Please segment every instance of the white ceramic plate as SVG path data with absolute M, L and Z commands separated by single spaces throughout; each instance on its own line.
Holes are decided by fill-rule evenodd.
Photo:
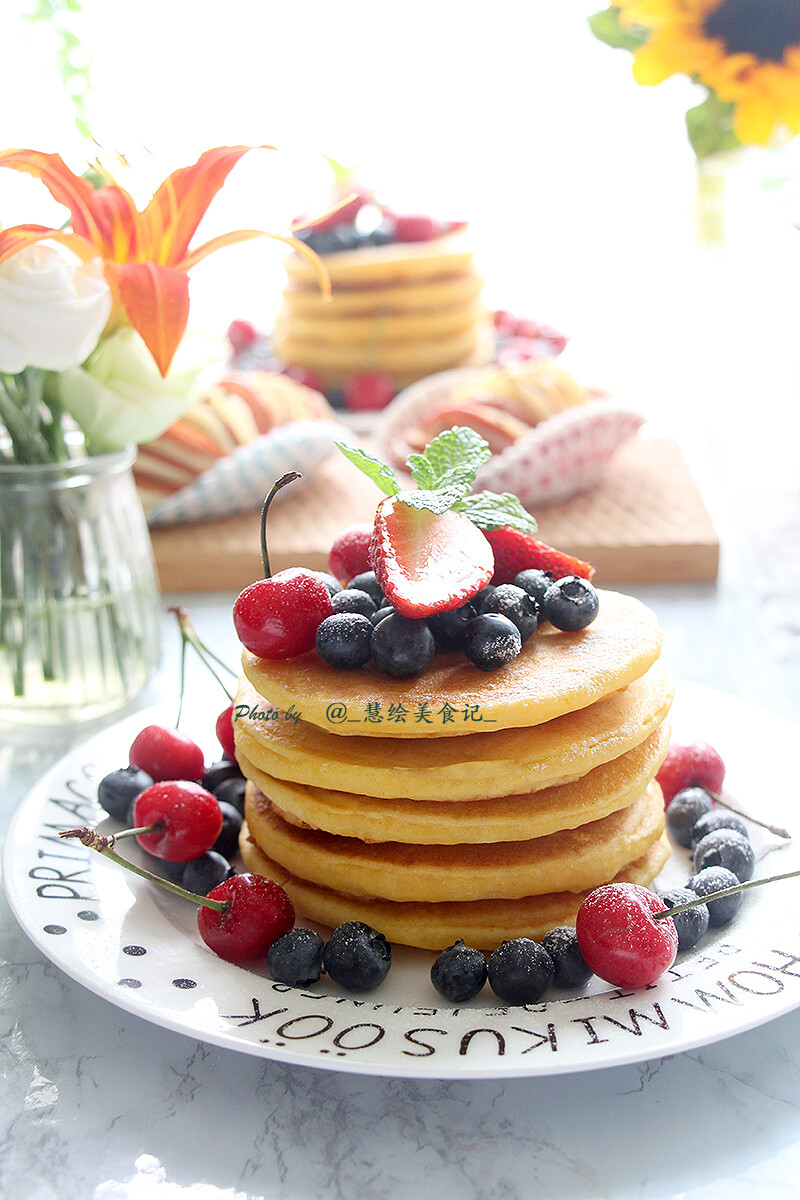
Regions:
M 626 993 L 596 981 L 581 993 L 551 992 L 544 1003 L 510 1008 L 496 1003 L 487 987 L 478 999 L 458 1009 L 441 1003 L 428 978 L 433 955 L 396 948 L 392 970 L 379 990 L 362 998 L 349 997 L 326 982 L 305 991 L 274 984 L 263 968 L 245 969 L 219 961 L 199 940 L 192 907 L 72 842 L 59 841 L 57 830 L 101 819 L 95 800 L 96 780 L 126 762 L 131 739 L 155 714 L 134 715 L 70 753 L 28 794 L 9 831 L 4 854 L 5 887 L 16 918 L 39 949 L 68 975 L 111 1003 L 166 1028 L 237 1051 L 297 1064 L 378 1075 L 441 1078 L 551 1075 L 641 1061 L 708 1044 L 766 1022 L 800 1005 L 800 925 L 796 919 L 799 879 L 747 892 L 736 920 L 724 930 L 712 931 L 652 988 Z M 727 760 L 729 795 L 750 812 L 791 827 L 797 813 L 787 783 L 794 778 L 791 747 L 798 745 L 799 729 L 776 716 L 708 690 L 682 684 L 671 718 L 676 740 L 709 740 Z M 754 829 L 758 875 L 781 873 L 799 865 L 800 856 L 794 844 L 769 852 L 779 841 Z M 688 852 L 678 848 L 658 884 L 683 884 L 689 873 Z

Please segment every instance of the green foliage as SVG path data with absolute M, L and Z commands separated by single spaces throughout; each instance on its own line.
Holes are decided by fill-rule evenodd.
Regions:
M 647 30 L 637 26 L 625 27 L 621 26 L 619 10 L 612 6 L 589 17 L 588 22 L 591 31 L 599 40 L 612 47 L 630 51 L 634 51 L 647 41 Z
M 466 493 L 472 485 L 480 465 L 492 455 L 485 440 L 472 429 L 465 427 L 453 427 L 434 438 L 425 448 L 423 454 L 411 454 L 405 462 L 418 487 L 423 489 L 462 488 L 462 494 Z
M 716 93 L 710 91 L 706 100 L 686 112 L 686 123 L 689 139 L 698 158 L 703 158 L 718 152 L 738 148 L 741 144 L 733 130 L 734 104 L 720 100 Z
M 73 105 L 75 126 L 83 137 L 93 140 L 89 124 L 87 101 L 90 90 L 90 73 L 91 61 L 82 46 L 80 40 L 71 27 L 73 17 L 80 17 L 83 11 L 81 0 L 34 0 L 32 11 L 26 14 L 27 20 L 48 25 L 60 41 L 56 54 L 56 62 L 64 89 Z
M 525 510 L 517 497 L 509 493 L 498 494 L 487 491 L 472 495 L 466 496 L 452 507 L 465 515 L 482 530 L 490 530 L 507 526 L 511 526 L 526 534 L 532 535 L 537 532 L 538 526 L 534 517 Z
M 391 468 L 373 456 L 362 450 L 344 443 L 336 442 L 338 449 L 357 467 L 365 474 L 383 491 L 390 496 L 396 494 L 399 490 L 399 484 Z

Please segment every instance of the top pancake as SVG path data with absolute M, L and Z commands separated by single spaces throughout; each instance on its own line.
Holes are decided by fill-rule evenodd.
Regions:
M 475 251 L 471 240 L 463 231 L 425 242 L 411 243 L 395 243 L 379 247 L 362 248 L 323 256 L 324 263 L 334 288 L 357 286 L 378 281 L 383 285 L 406 281 L 456 276 L 470 271 Z M 286 258 L 284 265 L 290 281 L 294 284 L 303 283 L 316 286 L 316 275 L 310 263 L 298 254 L 292 254 Z
M 438 651 L 425 672 L 410 679 L 395 679 L 385 674 L 373 663 L 352 672 L 329 666 L 313 651 L 293 659 L 268 661 L 243 652 L 243 671 L 257 693 L 279 708 L 296 712 L 302 720 L 335 734 L 388 738 L 435 738 L 536 726 L 587 707 L 641 677 L 659 657 L 662 639 L 655 616 L 642 602 L 619 593 L 601 591 L 599 616 L 585 631 L 565 634 L 548 625 L 537 631 L 523 646 L 518 658 L 491 674 L 476 668 L 461 653 Z

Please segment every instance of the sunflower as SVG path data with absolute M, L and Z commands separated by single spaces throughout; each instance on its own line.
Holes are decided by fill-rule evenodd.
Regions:
M 765 144 L 774 132 L 785 127 L 793 135 L 800 132 L 800 0 L 614 0 L 624 27 L 647 33 L 647 40 L 634 51 L 634 76 L 640 84 L 655 85 L 674 74 L 685 74 L 708 87 L 720 100 L 733 105 L 733 129 L 740 143 Z

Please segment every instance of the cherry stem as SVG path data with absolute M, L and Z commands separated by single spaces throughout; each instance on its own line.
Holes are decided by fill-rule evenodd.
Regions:
M 710 792 L 715 803 L 735 814 L 766 830 L 774 835 L 786 840 L 792 840 L 792 836 L 785 828 L 779 827 L 763 821 L 735 807 L 716 793 Z
M 653 914 L 655 921 L 662 920 L 688 911 L 701 904 L 707 904 L 726 897 L 731 896 L 750 889 L 760 887 L 767 884 L 800 876 L 800 869 L 790 872 L 744 882 L 713 892 L 681 905 L 677 905 L 662 912 Z
M 66 839 L 78 839 L 87 848 L 95 850 L 115 863 L 149 881 L 155 883 L 178 896 L 220 913 L 226 913 L 229 908 L 229 902 L 216 900 L 193 893 L 140 867 L 119 855 L 114 850 L 115 837 L 102 835 L 87 826 L 58 832 L 60 837 Z M 116 838 L 149 831 L 130 830 Z
M 270 578 L 271 574 L 266 539 L 266 526 L 268 509 L 277 492 L 287 485 L 303 477 L 299 472 L 288 472 L 275 482 L 267 496 L 262 507 L 260 540 L 264 578 Z
M 212 664 L 211 660 L 227 671 L 232 677 L 237 678 L 236 673 L 202 642 L 195 630 L 188 612 L 183 606 L 169 606 L 168 611 L 176 616 L 182 640 L 181 653 L 180 698 L 178 717 L 179 722 L 183 702 L 185 679 L 185 662 L 187 645 L 191 645 L 195 650 L 203 663 L 221 687 L 230 703 L 233 703 L 233 697 Z

